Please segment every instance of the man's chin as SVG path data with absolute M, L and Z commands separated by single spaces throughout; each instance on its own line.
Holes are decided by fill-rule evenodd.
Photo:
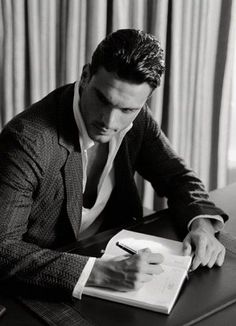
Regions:
M 102 143 L 106 143 L 110 141 L 112 137 L 112 135 L 92 135 L 92 137 L 90 136 L 94 142 Z

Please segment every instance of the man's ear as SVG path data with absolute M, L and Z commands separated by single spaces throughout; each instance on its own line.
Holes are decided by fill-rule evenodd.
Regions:
M 82 89 L 87 85 L 90 80 L 91 76 L 90 69 L 90 64 L 85 64 L 83 68 L 80 80 L 79 87 L 83 88 Z

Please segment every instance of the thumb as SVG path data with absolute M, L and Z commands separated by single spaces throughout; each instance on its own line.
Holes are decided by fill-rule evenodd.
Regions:
M 184 255 L 188 256 L 186 255 L 189 255 L 190 256 L 192 252 L 192 250 L 191 241 L 189 236 L 186 236 L 186 237 L 183 242 L 183 251 Z

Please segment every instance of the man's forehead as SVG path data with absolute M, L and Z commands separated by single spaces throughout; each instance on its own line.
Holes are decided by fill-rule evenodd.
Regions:
M 137 100 L 138 104 L 141 102 L 145 102 L 151 92 L 151 88 L 146 82 L 139 84 L 123 79 L 119 78 L 116 74 L 111 72 L 107 72 L 103 67 L 92 77 L 92 86 L 95 90 L 100 92 L 107 98 L 110 100 L 112 99 L 109 97 L 120 97 L 125 100 L 129 101 L 130 100 Z

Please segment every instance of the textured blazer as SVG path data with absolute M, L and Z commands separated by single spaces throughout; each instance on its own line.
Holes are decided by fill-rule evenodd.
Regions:
M 73 114 L 73 97 L 74 85 L 70 84 L 57 89 L 44 98 L 17 116 L 5 126 L 0 136 L 0 279 L 13 281 L 19 284 L 36 286 L 42 289 L 52 289 L 71 294 L 88 257 L 62 252 L 58 248 L 78 239 L 83 199 L 82 190 L 82 163 L 77 126 Z M 171 148 L 168 141 L 145 106 L 135 120 L 132 128 L 125 136 L 114 162 L 115 172 L 115 186 L 104 210 L 104 224 L 106 228 L 132 223 L 132 217 L 142 218 L 142 207 L 133 177 L 136 171 L 151 182 L 158 195 L 167 197 L 170 209 L 175 213 L 177 224 L 185 230 L 190 219 L 199 214 L 220 214 L 225 218 L 224 213 L 210 202 L 202 184 L 192 171 L 187 169 L 182 161 Z

